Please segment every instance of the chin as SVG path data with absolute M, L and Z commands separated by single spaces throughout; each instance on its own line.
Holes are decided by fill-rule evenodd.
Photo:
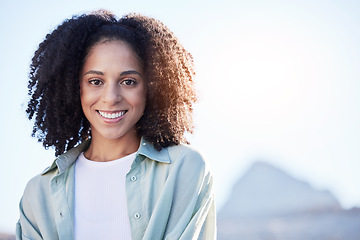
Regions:
M 109 140 L 116 140 L 121 138 L 125 136 L 122 134 L 115 134 L 111 133 L 113 134 L 106 134 L 102 135 L 103 138 Z
M 100 135 L 103 139 L 112 140 L 117 140 L 125 137 L 130 137 L 132 136 L 132 132 L 131 130 L 126 132 L 118 131 L 120 132 L 112 131 L 106 131 L 102 133 L 100 133 Z M 133 132 L 136 134 L 136 131 Z

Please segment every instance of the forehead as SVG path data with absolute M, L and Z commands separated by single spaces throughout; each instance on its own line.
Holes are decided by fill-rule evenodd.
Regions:
M 137 70 L 141 70 L 142 66 L 141 62 L 139 58 L 135 52 L 128 43 L 118 40 L 104 40 L 94 45 L 89 51 L 85 59 L 84 63 L 83 68 L 107 68 L 114 67 L 129 68 L 133 68 Z
M 89 50 L 87 54 L 87 58 L 95 52 L 97 54 L 105 53 L 109 53 L 113 51 L 117 51 L 117 52 L 121 51 L 130 53 L 134 55 L 136 55 L 136 53 L 132 47 L 131 46 L 131 45 L 126 42 L 121 40 L 103 39 L 102 40 L 94 44 Z

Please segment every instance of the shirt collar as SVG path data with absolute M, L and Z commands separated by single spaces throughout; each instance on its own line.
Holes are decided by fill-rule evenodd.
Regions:
M 85 151 L 90 145 L 91 139 L 88 139 L 82 143 L 56 158 L 50 167 L 46 168 L 41 174 L 43 175 L 51 171 L 57 167 L 60 175 L 62 173 L 74 163 L 81 152 Z M 149 142 L 142 137 L 141 140 L 137 155 L 141 155 L 150 159 L 163 163 L 171 163 L 169 154 L 167 148 L 163 148 L 159 151 L 154 148 L 153 144 Z
M 50 167 L 46 168 L 42 173 L 42 175 L 43 175 L 51 171 L 56 168 L 58 168 L 60 174 L 62 173 L 73 164 L 81 152 L 85 151 L 89 146 L 91 141 L 90 138 L 82 143 L 56 158 Z
M 168 150 L 167 148 L 163 148 L 159 151 L 154 148 L 153 144 L 149 142 L 142 137 L 139 149 L 138 150 L 138 155 L 142 155 L 152 160 L 154 160 L 163 163 L 171 163 L 171 162 Z

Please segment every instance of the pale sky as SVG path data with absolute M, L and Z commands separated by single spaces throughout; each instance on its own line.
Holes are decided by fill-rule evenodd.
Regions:
M 0 149 L 2 153 L 0 172 L 0 231 L 13 232 L 18 216 L 18 203 L 28 180 L 40 172 L 54 160 L 54 151 L 44 150 L 41 144 L 30 137 L 32 127 L 24 112 L 27 101 L 27 77 L 31 58 L 38 45 L 48 33 L 65 19 L 73 15 L 100 8 L 111 10 L 118 16 L 131 12 L 137 12 L 160 19 L 175 33 L 186 48 L 193 54 L 197 71 L 197 85 L 200 97 L 195 116 L 196 134 L 191 138 L 193 146 L 201 151 L 206 157 L 213 170 L 218 210 L 223 205 L 233 185 L 255 160 L 266 161 L 309 183 L 316 189 L 331 191 L 345 208 L 360 206 L 360 59 L 360 2 L 347 0 L 299 1 L 278 0 L 270 1 L 261 0 L 213 1 L 112 1 L 108 0 L 96 1 L 24 1 L 0 1 L 0 48 L 1 56 L 0 61 L 2 82 L 0 106 L 3 112 L 0 124 Z

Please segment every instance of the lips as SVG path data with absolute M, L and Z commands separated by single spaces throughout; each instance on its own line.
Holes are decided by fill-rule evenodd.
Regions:
M 103 118 L 110 119 L 115 119 L 120 118 L 127 112 L 126 110 L 122 111 L 118 111 L 114 112 L 115 111 L 109 112 L 108 112 L 97 110 L 97 111 Z

